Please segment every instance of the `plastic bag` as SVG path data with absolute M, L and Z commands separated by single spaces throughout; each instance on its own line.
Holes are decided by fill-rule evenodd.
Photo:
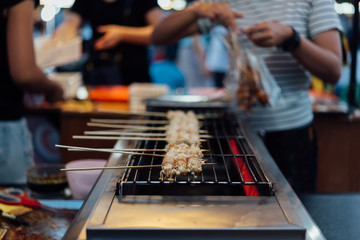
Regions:
M 227 44 L 229 52 L 230 62 L 230 66 L 225 79 L 225 88 L 229 96 L 231 96 L 233 103 L 245 111 L 250 112 L 253 107 L 271 107 L 276 105 L 281 96 L 281 92 L 280 88 L 269 71 L 265 63 L 256 53 L 255 47 L 245 35 L 235 35 L 235 33 L 230 33 Z

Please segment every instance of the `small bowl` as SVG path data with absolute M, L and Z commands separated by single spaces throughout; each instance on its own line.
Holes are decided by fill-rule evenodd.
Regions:
M 68 184 L 65 172 L 61 172 L 61 169 L 66 166 L 63 164 L 40 164 L 33 166 L 29 167 L 26 172 L 27 178 L 27 185 L 29 189 L 35 192 L 44 193 L 53 193 L 63 191 L 68 185 Z
M 68 180 L 70 190 L 71 190 L 74 199 L 80 200 L 84 200 L 88 195 L 92 188 L 102 171 L 103 170 L 83 170 L 81 171 L 66 171 L 66 175 Z M 81 160 L 77 160 L 69 162 L 65 165 L 65 168 L 84 168 L 99 167 L 103 167 L 107 164 L 107 160 L 99 159 L 83 159 Z

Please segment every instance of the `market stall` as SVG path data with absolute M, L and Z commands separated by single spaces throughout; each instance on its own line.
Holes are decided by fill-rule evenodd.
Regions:
M 210 164 L 215 162 L 215 166 L 203 166 L 203 171 L 196 177 L 188 175 L 175 177 L 175 181 L 160 178 L 160 168 L 104 170 L 79 213 L 65 235 L 65 239 L 114 239 L 112 238 L 161 239 L 169 238 L 182 239 L 187 236 L 193 239 L 267 239 L 325 239 L 322 234 L 285 179 L 255 133 L 246 127 L 243 122 L 239 121 L 231 110 L 221 107 L 194 108 L 193 103 L 191 107 L 179 108 L 185 110 L 193 110 L 198 113 L 216 113 L 217 117 L 203 120 L 201 129 L 213 136 L 201 144 L 206 151 L 204 156 Z M 163 158 L 114 153 L 110 157 L 107 166 L 134 166 L 161 163 Z M 155 148 L 163 149 L 165 140 L 138 141 L 118 140 L 114 149 L 132 148 L 133 149 Z M 162 106 L 153 108 L 149 111 L 166 111 L 172 108 Z

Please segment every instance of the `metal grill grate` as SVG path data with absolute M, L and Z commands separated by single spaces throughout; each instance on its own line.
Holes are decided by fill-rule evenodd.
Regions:
M 233 121 L 234 116 L 224 111 L 221 117 L 202 120 L 202 129 L 207 130 L 212 137 L 201 143 L 201 148 L 210 151 L 203 152 L 207 163 L 216 163 L 216 165 L 208 166 L 203 166 L 203 172 L 197 176 L 192 175 L 176 177 L 174 181 L 168 181 L 160 178 L 160 168 L 149 168 L 127 169 L 117 183 L 116 189 L 116 193 L 120 195 L 217 195 L 233 195 L 246 196 L 245 186 L 251 186 L 255 187 L 260 196 L 268 196 L 273 195 L 272 183 L 268 179 L 261 167 L 237 121 Z M 128 165 L 161 165 L 162 161 L 162 157 L 154 156 L 134 156 L 130 160 Z M 167 143 L 166 141 L 139 141 L 136 145 L 137 148 L 151 149 L 163 149 Z M 244 165 L 242 168 L 239 162 L 244 164 L 247 171 L 244 174 Z M 153 133 L 161 133 L 161 131 L 150 131 Z M 154 151 L 153 154 L 160 154 Z M 151 118 L 156 119 L 160 120 L 160 118 Z

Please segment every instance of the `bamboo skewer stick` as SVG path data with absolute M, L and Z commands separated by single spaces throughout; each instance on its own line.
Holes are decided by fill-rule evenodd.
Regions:
M 93 148 L 95 149 L 111 151 L 115 153 L 118 152 L 127 152 L 131 151 L 148 152 L 165 152 L 168 150 L 166 149 L 137 149 L 127 148 L 123 149 L 107 148 Z M 75 148 L 70 148 L 67 150 L 72 151 L 89 151 L 87 150 L 81 149 L 77 149 L 74 147 Z M 202 152 L 206 152 L 210 150 L 207 149 L 201 149 Z
M 157 120 L 139 119 L 101 119 L 93 118 L 89 120 L 91 121 L 90 122 L 96 123 L 100 123 L 117 124 L 135 124 L 133 125 L 140 124 L 162 124 L 167 125 L 171 121 L 167 120 Z M 200 121 L 199 119 L 199 123 L 203 123 Z
M 75 171 L 92 170 L 101 170 L 118 169 L 126 169 L 149 168 L 153 168 L 162 167 L 162 165 L 139 165 L 137 166 L 121 166 L 103 167 L 98 167 L 80 168 L 71 168 L 59 169 L 62 171 Z M 204 163 L 203 166 L 211 166 L 216 165 L 216 163 Z
M 152 133 L 134 132 L 119 132 L 113 131 L 115 132 L 107 131 L 85 131 L 84 134 L 87 135 L 110 135 L 127 136 L 167 136 L 163 133 Z
M 116 129 L 112 128 L 110 129 L 99 130 L 89 131 L 85 131 L 88 132 L 113 132 L 121 134 L 121 133 L 132 132 L 140 133 L 147 132 L 146 130 L 132 128 L 130 129 Z
M 75 168 L 61 169 L 61 171 L 75 171 L 92 170 L 99 170 L 116 169 L 120 169 L 137 168 L 146 168 L 157 167 L 161 167 L 161 165 L 142 165 L 138 166 L 122 166 L 104 167 L 98 167 L 80 168 Z
M 167 141 L 167 139 L 165 138 L 147 137 L 149 138 L 139 137 L 132 137 L 128 136 L 124 137 L 118 136 L 93 136 L 85 135 L 83 136 L 79 135 L 75 135 L 74 134 L 73 139 L 82 139 L 101 140 L 140 140 L 147 141 L 145 140 L 154 141 Z M 205 142 L 207 140 L 203 139 L 198 140 L 201 142 Z
M 85 131 L 84 134 L 87 135 L 106 135 L 125 136 L 146 136 L 155 137 L 159 136 L 164 137 L 167 135 L 164 133 L 151 133 L 133 132 L 127 132 L 109 131 Z M 213 136 L 209 135 L 200 135 L 200 138 L 213 138 Z
M 99 123 L 107 123 L 130 124 L 167 124 L 170 122 L 167 120 L 149 120 L 143 119 L 145 120 L 139 119 L 93 119 L 95 118 L 89 120 L 92 122 Z
M 148 152 L 164 152 L 167 150 L 165 149 L 135 149 L 127 148 L 123 149 L 107 148 L 97 148 L 95 149 L 111 151 L 115 153 L 118 151 L 122 152 L 123 151 L 127 152 L 131 151 Z M 72 149 L 67 149 L 70 151 L 87 151 L 89 150 L 70 148 Z M 206 151 L 208 150 L 204 150 L 202 151 Z
M 117 114 L 132 115 L 148 116 L 161 117 L 165 117 L 167 116 L 166 112 L 141 112 L 135 111 L 117 110 L 108 110 L 104 109 L 99 112 L 113 113 Z
M 88 126 L 103 127 L 114 128 L 129 129 L 146 130 L 158 130 L 162 131 L 163 130 L 167 130 L 167 127 L 164 126 L 160 127 L 139 126 L 133 125 L 112 124 L 107 124 L 97 123 L 88 122 L 87 124 Z M 199 133 L 207 133 L 207 131 L 205 130 L 199 130 Z
M 130 152 L 119 150 L 114 150 L 102 149 L 96 148 L 78 147 L 75 146 L 59 145 L 57 143 L 56 147 L 72 149 L 82 150 L 87 151 L 96 151 L 103 152 L 116 153 L 120 153 L 134 155 L 140 155 L 151 156 L 160 157 L 164 157 L 164 155 L 156 154 L 146 153 Z
M 104 110 L 99 110 L 99 112 L 113 113 L 116 114 L 135 115 L 147 116 L 160 117 L 167 117 L 167 113 L 165 112 L 144 112 L 146 111 L 140 112 L 131 111 L 119 110 L 108 110 L 102 109 Z M 219 117 L 219 114 L 213 113 L 210 113 L 206 114 L 196 114 L 197 118 L 200 119 L 212 118 Z
M 133 154 L 137 154 L 137 153 L 133 151 L 157 151 L 164 152 L 167 150 L 165 149 L 123 149 L 105 148 L 97 148 L 81 147 L 75 146 L 61 145 L 57 144 L 54 146 L 61 148 L 66 148 L 70 151 L 96 151 L 114 153 L 120 153 Z M 160 155 L 152 154 L 149 156 L 153 156 L 164 157 L 164 155 Z M 204 149 L 200 150 L 203 152 L 209 151 L 210 150 Z
M 160 149 L 152 148 L 123 148 L 119 149 L 113 148 L 93 148 L 96 149 L 105 150 L 115 152 L 113 153 L 120 152 L 132 152 L 130 151 L 139 152 L 166 152 L 167 149 L 163 148 L 164 149 L 158 148 Z M 67 149 L 70 151 L 88 151 L 88 150 L 72 148 Z M 202 152 L 207 152 L 211 150 L 205 149 L 201 149 Z
M 115 124 L 110 124 L 96 123 L 88 122 L 87 125 L 90 126 L 100 127 L 117 128 L 133 129 L 146 130 L 166 130 L 166 127 L 163 126 L 159 127 L 140 126 L 135 125 L 131 125 Z

